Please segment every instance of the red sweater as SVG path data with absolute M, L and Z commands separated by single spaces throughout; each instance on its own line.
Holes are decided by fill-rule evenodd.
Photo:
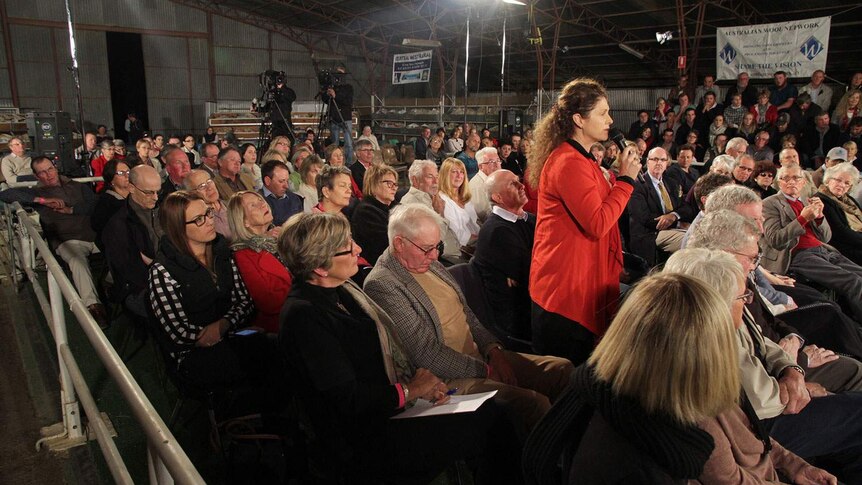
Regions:
M 817 238 L 810 226 L 809 221 L 800 215 L 804 207 L 801 201 L 787 199 L 791 207 L 796 215 L 799 222 L 805 230 L 805 234 L 801 236 L 797 245 L 792 251 L 794 252 L 806 249 L 822 246 L 822 242 Z M 822 222 L 823 218 L 821 218 L 814 220 L 818 225 Z

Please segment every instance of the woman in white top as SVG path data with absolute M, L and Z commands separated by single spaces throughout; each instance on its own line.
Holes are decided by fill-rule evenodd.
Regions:
M 370 125 L 365 125 L 362 129 L 362 135 L 357 140 L 367 140 L 372 143 L 373 149 L 379 152 L 380 148 L 377 137 L 373 134 Z
M 259 191 L 263 187 L 262 178 L 260 167 L 256 164 L 257 160 L 257 151 L 255 146 L 251 143 L 247 143 L 240 146 L 241 164 L 241 171 L 253 177 L 254 183 L 254 189 Z
M 303 162 L 299 172 L 302 181 L 298 186 L 295 192 L 303 197 L 304 202 L 303 207 L 304 212 L 310 213 L 314 207 L 318 205 L 319 201 L 319 195 L 317 185 L 317 177 L 323 166 L 322 160 L 316 155 L 309 155 Z
M 457 126 L 452 132 L 452 134 L 446 142 L 445 147 L 445 156 L 452 156 L 456 153 L 462 151 L 464 146 L 463 133 L 461 126 Z
M 194 137 L 190 134 L 186 134 L 183 139 L 182 150 L 187 154 L 192 168 L 197 168 L 201 164 L 201 160 L 199 152 L 195 148 L 196 145 Z
M 479 231 L 478 218 L 471 197 L 469 186 L 466 182 L 466 170 L 464 164 L 460 160 L 450 157 L 443 161 L 439 174 L 439 193 L 445 203 L 444 216 L 461 246 L 466 246 L 469 242 L 477 237 Z

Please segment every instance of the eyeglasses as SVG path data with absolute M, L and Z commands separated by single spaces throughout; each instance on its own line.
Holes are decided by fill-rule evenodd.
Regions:
M 130 170 L 117 170 L 115 173 L 116 176 L 123 176 L 128 177 L 130 173 Z
M 664 158 L 652 157 L 653 158 L 648 158 L 648 161 L 659 162 L 666 163 L 670 160 L 668 158 Z
M 741 300 L 746 304 L 751 304 L 754 300 L 754 294 L 752 290 L 748 289 L 743 293 L 743 294 L 735 298 L 735 300 Z
M 356 150 L 354 151 L 361 152 L 372 152 L 375 150 L 368 148 L 366 149 L 362 149 Z
M 145 190 L 140 188 L 133 183 L 130 182 L 130 186 L 131 185 L 137 190 L 144 194 L 144 195 L 149 197 L 158 196 L 158 191 L 154 190 Z
M 194 142 L 194 140 L 192 139 L 185 139 L 184 142 Z
M 195 190 L 200 191 L 204 191 L 208 188 L 214 184 L 214 182 L 212 178 L 208 179 L 204 182 L 195 186 Z
M 276 145 L 285 145 L 289 146 L 291 144 L 288 142 L 281 141 L 281 142 L 276 143 Z
M 758 267 L 762 259 L 762 252 L 758 251 L 758 253 L 754 256 L 734 251 L 730 251 L 731 253 L 748 258 L 753 266 L 754 268 Z
M 494 160 L 492 160 L 480 163 L 479 165 L 489 164 L 496 165 L 500 165 L 501 163 L 502 162 L 498 159 Z
M 425 249 L 420 246 L 408 238 L 403 236 L 401 237 L 409 242 L 423 253 L 427 257 L 431 252 L 436 250 L 438 253 L 438 255 L 442 253 L 444 249 L 444 244 L 442 240 L 435 245 L 429 249 Z
M 337 257 L 347 255 L 352 255 L 354 251 L 355 247 L 353 239 L 351 237 L 350 242 L 350 249 L 345 251 L 341 251 L 334 254 L 333 253 L 333 257 Z
M 204 214 L 196 216 L 191 221 L 185 221 L 185 225 L 194 224 L 199 227 L 203 226 L 207 219 L 213 219 L 215 214 L 214 208 L 208 208 Z
M 392 189 L 397 187 L 397 182 L 386 180 L 381 180 L 381 182 L 380 183 L 384 185 L 388 188 Z
M 803 176 L 785 176 L 778 179 L 786 183 L 791 182 L 795 183 L 800 181 L 803 180 Z

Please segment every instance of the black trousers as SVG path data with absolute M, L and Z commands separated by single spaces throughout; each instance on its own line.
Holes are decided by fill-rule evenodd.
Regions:
M 547 311 L 532 301 L 531 321 L 532 329 L 532 343 L 534 352 L 539 355 L 551 355 L 565 358 L 571 361 L 575 367 L 585 362 L 591 354 L 595 344 L 596 336 L 590 331 L 578 323 L 554 312 Z
M 449 466 L 459 460 L 465 460 L 474 472 L 474 483 L 483 484 L 522 483 L 520 468 L 521 449 L 515 433 L 502 408 L 491 399 L 474 412 L 405 419 L 386 419 L 371 436 L 353 437 L 352 458 L 340 465 L 341 470 L 328 469 L 328 472 L 342 476 L 324 478 L 325 483 L 416 485 L 429 483 Z

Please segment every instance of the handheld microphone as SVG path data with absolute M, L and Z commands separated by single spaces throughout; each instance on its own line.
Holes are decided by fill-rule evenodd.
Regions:
M 625 136 L 619 128 L 614 128 L 609 131 L 609 137 L 615 144 L 621 152 L 626 148 L 625 141 Z

